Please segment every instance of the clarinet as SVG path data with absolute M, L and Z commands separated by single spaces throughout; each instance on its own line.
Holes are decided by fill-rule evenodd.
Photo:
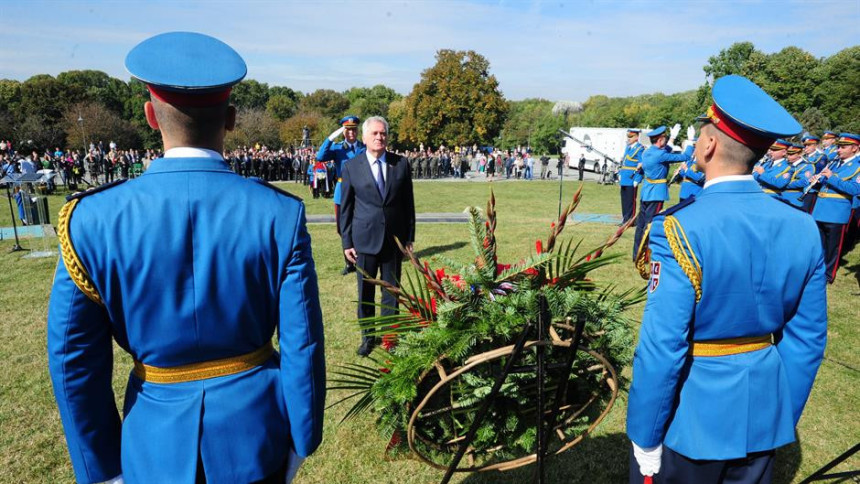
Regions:
M 812 189 L 818 190 L 823 184 L 826 181 L 827 177 L 818 176 L 806 186 L 797 200 L 802 203 Z M 832 170 L 838 159 L 830 162 L 824 169 Z
M 681 166 L 679 165 L 673 175 L 669 180 L 667 184 L 667 186 L 671 186 L 671 185 L 680 181 L 681 177 Z

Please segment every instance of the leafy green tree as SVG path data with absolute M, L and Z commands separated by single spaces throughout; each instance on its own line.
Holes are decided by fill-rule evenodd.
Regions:
M 820 81 L 814 89 L 816 104 L 830 119 L 831 124 L 825 128 L 854 132 L 860 132 L 860 117 L 858 113 L 860 109 L 860 46 L 854 46 L 845 49 L 824 60 L 819 67 L 816 78 Z
M 124 101 L 130 94 L 128 85 L 121 80 L 111 77 L 102 71 L 92 70 L 74 70 L 60 73 L 55 80 L 65 85 L 72 91 L 82 93 L 82 100 L 97 102 L 119 115 L 123 115 Z
M 43 123 L 54 124 L 60 120 L 68 106 L 84 99 L 85 94 L 80 86 L 68 85 L 61 82 L 49 75 L 41 74 L 32 77 L 21 84 L 21 95 L 20 112 L 26 116 L 35 116 Z
M 319 89 L 303 97 L 299 102 L 299 111 L 305 113 L 316 112 L 325 117 L 335 120 L 340 119 L 346 112 L 350 105 L 349 100 L 342 94 L 330 89 Z
M 231 95 L 231 102 L 239 109 L 253 110 L 258 109 L 265 109 L 269 96 L 269 86 L 265 83 L 261 83 L 252 79 L 246 79 L 233 87 Z
M 750 41 L 733 43 L 729 48 L 723 49 L 717 55 L 709 57 L 708 62 L 703 68 L 705 74 L 709 77 L 711 81 L 726 75 L 735 74 L 745 75 L 749 74 L 748 66 L 750 62 L 750 58 L 754 53 L 758 52 Z
M 499 144 L 502 149 L 510 149 L 519 146 L 530 146 L 532 136 L 540 119 L 547 115 L 552 115 L 553 102 L 542 99 L 527 99 L 522 101 L 512 101 L 508 102 L 509 109 L 501 133 L 501 139 Z
M 345 97 L 349 100 L 349 106 L 348 110 L 349 114 L 354 114 L 358 116 L 362 119 L 372 116 L 379 115 L 388 118 L 389 107 L 391 103 L 404 97 L 392 89 L 383 85 L 377 85 L 371 88 L 362 88 L 356 87 L 352 88 L 345 93 Z
M 130 122 L 122 118 L 112 110 L 98 102 L 86 101 L 70 106 L 64 115 L 61 125 L 66 136 L 66 146 L 74 149 L 87 147 L 90 142 L 97 143 L 98 139 L 107 143 L 113 140 L 119 148 L 135 147 L 140 146 L 140 138 L 134 125 Z
M 444 49 L 437 51 L 435 65 L 423 71 L 420 81 L 406 98 L 404 115 L 398 136 L 399 141 L 414 145 L 421 143 L 432 146 L 446 145 L 451 146 L 476 143 L 485 144 L 492 142 L 501 130 L 508 107 L 498 87 L 498 80 L 489 72 L 490 64 L 484 57 L 473 51 L 457 51 Z
M 239 146 L 253 146 L 257 144 L 264 145 L 270 148 L 275 148 L 281 146 L 279 135 L 279 131 L 281 124 L 265 110 L 257 108 L 258 109 L 242 109 L 238 111 L 236 125 L 234 130 L 229 132 L 225 139 L 225 149 L 233 149 Z
M 17 112 L 21 101 L 21 84 L 19 81 L 6 79 L 0 79 L 0 111 L 6 111 L 12 113 Z
M 301 112 L 282 123 L 279 133 L 281 143 L 285 146 L 299 147 L 302 141 L 302 131 L 305 126 L 309 128 L 311 132 L 310 136 L 311 142 L 314 146 L 319 146 L 324 138 L 337 128 L 337 122 L 331 118 L 327 118 L 318 112 Z
M 266 105 L 266 111 L 277 120 L 283 121 L 294 115 L 297 109 L 297 102 L 292 98 L 282 94 L 276 94 L 274 95 L 270 95 Z
M 128 84 L 128 94 L 123 103 L 123 118 L 129 121 L 136 131 L 141 144 L 135 147 L 152 148 L 159 148 L 162 143 L 161 137 L 159 131 L 152 129 L 148 124 L 145 117 L 144 108 L 145 103 L 150 100 L 150 95 L 145 85 L 140 81 L 132 78 Z

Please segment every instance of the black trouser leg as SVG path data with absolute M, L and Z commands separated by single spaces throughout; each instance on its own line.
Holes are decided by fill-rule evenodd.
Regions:
M 837 224 L 833 223 L 817 222 L 819 228 L 826 267 L 826 276 L 828 284 L 834 281 L 838 266 L 842 242 L 844 234 L 845 224 Z
M 378 254 L 371 254 L 357 253 L 357 265 L 375 279 L 379 273 L 381 279 L 393 285 L 397 285 L 400 278 L 402 263 L 402 253 L 397 249 L 392 241 L 386 241 Z M 361 271 L 356 271 L 357 277 L 359 301 L 357 316 L 360 318 L 375 317 L 375 286 L 365 281 Z M 397 298 L 383 289 L 381 301 L 382 307 L 380 312 L 383 316 L 395 314 L 397 306 Z
M 663 201 L 642 201 L 640 205 L 640 212 L 636 222 L 636 230 L 634 238 L 633 255 L 633 259 L 635 262 L 644 233 L 648 225 L 656 214 L 662 210 Z
M 625 222 L 632 218 L 635 212 L 635 194 L 636 188 L 632 186 L 621 186 L 620 188 L 622 215 L 622 222 Z
M 743 458 L 730 460 L 698 460 L 690 459 L 664 446 L 662 454 L 660 472 L 654 476 L 652 482 L 656 484 L 771 484 L 773 477 L 774 451 L 752 453 Z M 629 484 L 642 484 L 645 478 L 640 473 L 631 447 L 629 454 Z

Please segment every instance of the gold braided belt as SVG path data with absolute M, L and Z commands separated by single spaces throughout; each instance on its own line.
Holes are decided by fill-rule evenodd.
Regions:
M 259 366 L 266 362 L 275 351 L 270 341 L 253 352 L 238 356 L 171 367 L 159 367 L 143 364 L 135 359 L 133 374 L 143 381 L 155 383 L 181 383 L 231 375 L 243 372 Z
M 667 179 L 663 178 L 664 179 L 655 179 L 645 178 L 646 181 L 652 184 L 665 184 L 667 183 Z
M 734 338 L 728 339 L 693 342 L 690 345 L 689 354 L 696 357 L 708 357 L 734 355 L 756 351 L 769 347 L 773 344 L 773 334 L 768 334 L 763 336 Z

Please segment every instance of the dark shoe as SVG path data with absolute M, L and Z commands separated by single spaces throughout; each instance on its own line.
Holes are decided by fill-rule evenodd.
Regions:
M 358 356 L 367 357 L 371 353 L 375 345 L 375 341 L 374 338 L 364 337 L 360 346 L 357 352 Z
M 341 273 L 342 276 L 346 276 L 350 273 L 352 273 L 356 272 L 356 267 L 352 264 L 347 264 L 344 268 Z

